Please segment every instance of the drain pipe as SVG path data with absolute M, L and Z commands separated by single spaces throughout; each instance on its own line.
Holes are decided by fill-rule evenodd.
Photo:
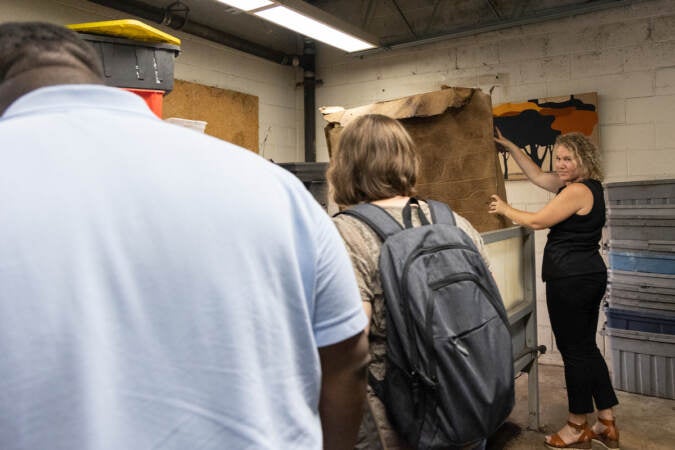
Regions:
M 317 83 L 315 71 L 315 58 L 316 50 L 315 43 L 311 40 L 305 38 L 301 66 L 303 69 L 304 113 L 304 134 L 305 162 L 316 162 L 316 87 Z
M 188 9 L 178 1 L 171 6 L 183 6 L 183 8 L 160 8 L 135 0 L 88 0 L 94 3 L 98 4 L 158 23 L 226 46 L 283 65 L 292 65 L 294 56 L 265 47 L 213 28 L 188 20 Z

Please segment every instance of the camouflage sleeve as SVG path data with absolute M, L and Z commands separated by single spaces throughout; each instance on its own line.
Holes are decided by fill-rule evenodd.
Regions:
M 345 243 L 346 248 L 351 259 L 362 301 L 372 303 L 375 296 L 376 288 L 379 281 L 378 274 L 378 262 L 380 250 L 380 246 L 379 239 L 371 229 L 356 218 L 344 215 L 339 215 L 332 219 Z

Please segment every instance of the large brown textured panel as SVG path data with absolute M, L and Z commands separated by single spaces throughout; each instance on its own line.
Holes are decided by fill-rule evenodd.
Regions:
M 420 197 L 439 200 L 447 203 L 456 211 L 465 217 L 481 232 L 504 228 L 510 226 L 503 217 L 487 214 L 489 196 L 495 193 L 506 199 L 503 177 L 493 139 L 492 107 L 490 97 L 478 89 L 460 88 L 449 88 L 443 90 L 365 106 L 330 114 L 323 115 L 329 123 L 325 129 L 330 152 L 334 151 L 341 128 L 353 118 L 363 114 L 374 113 L 383 114 L 400 120 L 415 141 L 421 163 L 419 180 L 417 185 Z
M 205 133 L 235 144 L 258 153 L 258 97 L 242 93 L 180 80 L 174 80 L 174 88 L 172 92 L 165 96 L 163 104 L 163 118 L 175 117 L 192 120 L 207 121 Z

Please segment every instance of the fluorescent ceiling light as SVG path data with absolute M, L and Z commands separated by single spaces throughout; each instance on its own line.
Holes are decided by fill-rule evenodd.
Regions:
M 245 11 L 249 11 L 253 10 L 273 4 L 273 2 L 268 0 L 218 0 L 219 2 L 224 3 L 228 5 Z
M 296 12 L 283 6 L 277 6 L 255 12 L 254 14 L 288 29 L 349 52 L 354 52 L 368 49 L 376 47 L 375 45 L 347 34 L 332 27 Z

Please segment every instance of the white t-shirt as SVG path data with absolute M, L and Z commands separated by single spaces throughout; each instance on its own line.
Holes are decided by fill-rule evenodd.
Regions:
M 294 175 L 242 148 L 156 119 L 139 96 L 104 86 L 70 85 L 38 89 L 17 100 L 0 119 L 0 427 L 2 449 L 321 449 L 322 439 L 318 405 L 322 372 L 317 348 L 339 342 L 360 333 L 366 324 L 351 265 L 341 240 L 329 218 Z

